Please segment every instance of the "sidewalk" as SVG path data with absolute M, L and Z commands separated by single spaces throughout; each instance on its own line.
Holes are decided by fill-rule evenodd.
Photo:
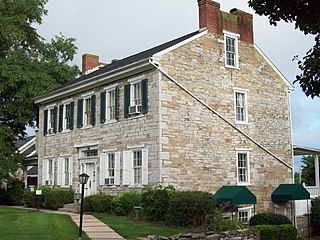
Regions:
M 91 215 L 84 214 L 83 216 L 82 229 L 88 236 L 90 238 L 93 240 L 126 240 L 108 226 L 93 216 Z M 63 214 L 70 215 L 72 220 L 79 226 L 80 218 L 80 214 L 73 213 L 60 211 L 48 210 L 44 209 L 40 209 L 39 211 L 48 213 L 59 214 Z M 26 208 L 24 209 L 30 209 L 35 210 L 37 209 L 31 208 Z

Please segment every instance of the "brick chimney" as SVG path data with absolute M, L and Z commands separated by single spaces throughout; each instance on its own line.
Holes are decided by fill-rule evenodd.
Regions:
M 222 35 L 224 30 L 240 34 L 240 40 L 252 44 L 254 43 L 253 36 L 253 16 L 250 14 L 241 10 L 233 9 L 228 13 L 220 11 L 220 4 L 212 0 L 198 0 L 199 14 L 199 25 L 200 29 L 203 28 L 207 28 L 208 31 L 218 35 Z
M 84 75 L 87 71 L 95 68 L 99 66 L 100 65 L 99 60 L 99 56 L 91 54 L 83 54 L 82 57 L 82 74 Z

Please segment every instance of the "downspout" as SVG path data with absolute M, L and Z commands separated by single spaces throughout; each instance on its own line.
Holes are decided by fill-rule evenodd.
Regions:
M 207 104 L 192 93 L 186 88 L 182 85 L 176 80 L 154 63 L 152 58 L 149 58 L 149 62 L 157 69 L 169 79 L 184 91 L 193 98 L 208 109 L 209 110 L 220 118 L 237 131 L 255 144 L 269 154 L 275 158 L 290 169 L 292 169 L 292 166 L 291 166 L 280 158 L 267 149 L 262 145 L 247 134 L 240 129 L 238 128 L 232 123 L 212 108 Z
M 291 99 L 289 94 L 293 92 L 291 91 L 292 92 L 288 92 L 288 94 L 289 114 L 290 120 L 289 118 L 290 126 L 290 132 L 291 136 L 290 134 L 291 140 L 291 147 L 292 163 L 292 181 L 293 185 L 295 183 L 294 172 L 294 160 L 293 143 L 293 131 L 292 126 L 291 122 L 292 124 L 292 120 L 291 103 Z M 300 175 L 299 175 L 301 179 L 301 172 L 299 172 Z M 300 182 L 301 184 L 301 180 L 300 178 Z

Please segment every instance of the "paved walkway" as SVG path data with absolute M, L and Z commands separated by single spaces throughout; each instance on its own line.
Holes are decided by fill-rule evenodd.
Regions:
M 104 223 L 102 222 L 98 219 L 91 215 L 84 214 L 83 216 L 82 229 L 88 236 L 90 238 L 93 240 L 126 240 Z M 79 226 L 80 216 L 80 214 L 73 213 L 61 211 L 56 211 L 50 210 L 40 209 L 40 211 L 48 213 L 61 214 L 65 214 L 70 215 L 73 221 Z M 29 208 L 28 209 L 36 210 L 37 209 Z

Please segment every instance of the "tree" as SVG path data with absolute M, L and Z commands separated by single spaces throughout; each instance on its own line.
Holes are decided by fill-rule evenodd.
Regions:
M 302 60 L 295 56 L 294 59 L 298 60 L 298 66 L 302 72 L 301 74 L 296 76 L 294 83 L 298 82 L 306 95 L 311 97 L 320 96 L 320 23 L 320 7 L 319 0 L 248 0 L 249 6 L 255 10 L 257 14 L 268 16 L 271 25 L 277 25 L 277 22 L 283 20 L 286 22 L 294 22 L 296 28 L 300 30 L 305 34 L 311 34 L 315 36 L 315 44 L 305 55 Z
M 0 122 L 0 181 L 6 179 L 14 174 L 19 166 L 19 156 L 16 152 L 14 145 L 17 138 L 25 136 L 26 125 L 33 127 L 37 116 L 37 107 L 34 103 L 35 97 L 55 88 L 76 76 L 80 72 L 76 66 L 69 66 L 68 63 L 72 61 L 77 49 L 74 43 L 75 39 L 70 38 L 66 38 L 62 35 L 56 36 L 49 42 L 45 41 L 37 32 L 34 26 L 42 24 L 42 18 L 47 12 L 44 7 L 48 0 L 0 0 L 0 97 L 1 101 Z
M 311 156 L 304 156 L 302 159 L 302 163 L 303 161 L 304 165 L 302 168 L 302 172 L 301 176 L 302 178 L 302 182 L 304 182 L 309 186 L 315 186 L 315 173 L 314 156 L 309 155 Z

